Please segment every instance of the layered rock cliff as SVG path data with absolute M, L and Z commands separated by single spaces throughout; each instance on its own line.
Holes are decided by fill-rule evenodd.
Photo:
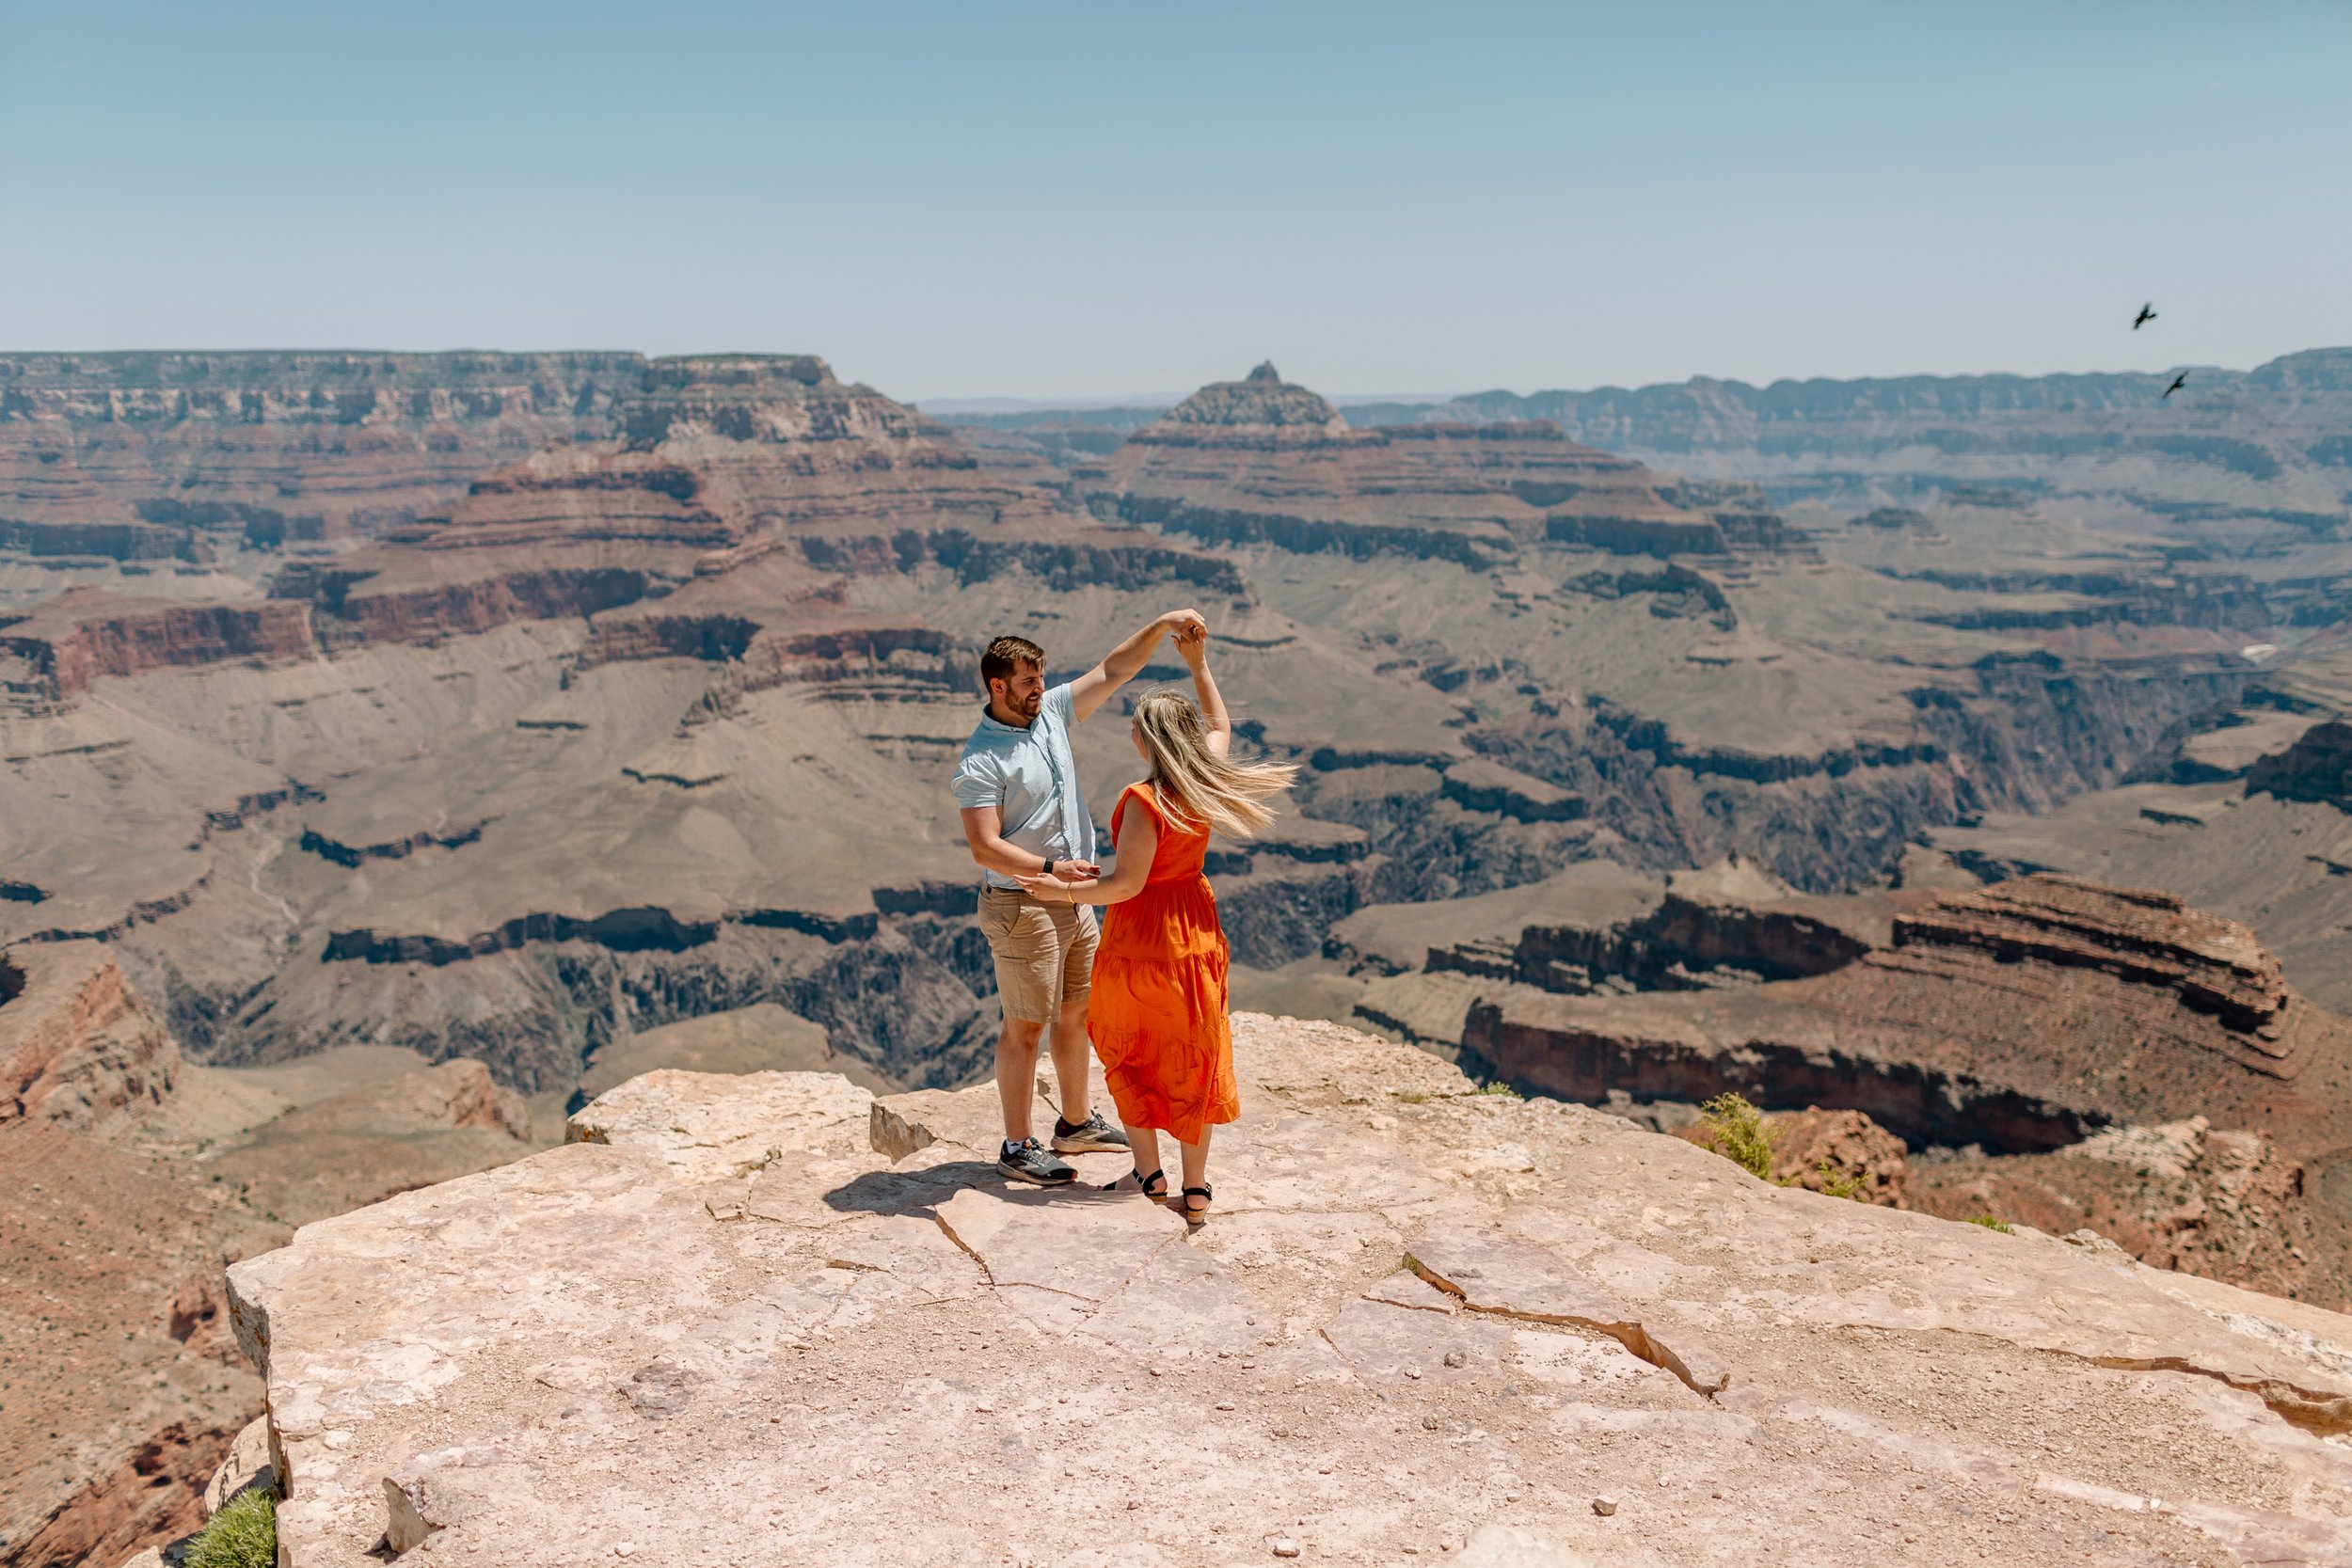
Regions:
M 2238 699 L 2267 598 L 2155 594 L 2167 557 L 2008 509 L 1933 510 L 1864 562 L 1827 532 L 1793 531 L 1748 486 L 1649 470 L 1533 423 L 1349 428 L 1318 395 L 1270 372 L 1214 388 L 1112 451 L 1089 480 L 994 448 L 977 453 L 924 416 L 803 355 L 597 363 L 594 397 L 500 399 L 495 418 L 574 419 L 569 436 L 473 472 L 457 491 L 336 544 L 249 532 L 214 576 L 169 579 L 177 600 L 75 595 L 0 629 L 0 793 L 8 873 L 0 936 L 115 941 L 200 1060 L 274 1062 L 328 1044 L 394 1040 L 429 1056 L 480 1055 L 513 1087 L 560 1091 L 606 1044 L 707 1011 L 782 1005 L 834 1031 L 833 1047 L 887 1082 L 945 1085 L 981 1067 L 993 981 L 966 905 L 899 895 L 973 879 L 940 784 L 970 723 L 977 645 L 1010 626 L 1041 637 L 1056 676 L 1077 673 L 1149 616 L 1183 602 L 1204 608 L 1249 742 L 1311 764 L 1279 834 L 1220 848 L 1213 867 L 1239 959 L 1270 970 L 1319 954 L 1333 923 L 1368 905 L 1499 891 L 1604 857 L 1661 873 L 1739 852 L 1816 893 L 1877 878 L 1924 832 L 1997 810 L 2040 810 L 2166 757 L 2196 715 Z M 2144 595 L 2150 624 L 2042 626 L 1973 612 L 2025 576 Z M 1115 721 L 1081 731 L 1082 768 L 1098 801 L 1131 774 Z M 1121 509 L 1162 502 L 1258 519 L 1237 533 L 1136 521 Z M 355 403 L 361 431 L 470 414 Z M 1981 514 L 1981 572 L 1927 559 Z M 245 600 L 186 601 L 232 580 Z M 1182 678 L 1163 656 L 1144 679 Z
M 2280 1218 L 2293 1232 L 2276 1259 L 2225 1244 L 2189 1255 L 2155 1243 L 2167 1228 L 2151 1213 L 2123 1229 L 2159 1260 L 2337 1305 L 2352 1297 L 2344 1263 L 2352 1218 L 2326 1191 L 2327 1175 L 2352 1155 L 2344 1129 L 2352 1099 L 2352 1026 L 2300 996 L 2247 927 L 2187 908 L 2172 895 L 2038 875 L 1978 892 L 1926 893 L 1814 912 L 1802 901 L 1693 911 L 1669 899 L 1655 911 L 1604 929 L 1527 927 L 1513 950 L 1431 955 L 1430 970 L 1490 974 L 1496 983 L 1470 998 L 1460 1037 L 1466 1057 L 1529 1087 L 1597 1104 L 1622 1099 L 1695 1102 L 1732 1089 L 1767 1107 L 1859 1110 L 1916 1148 L 2041 1157 L 2002 1170 L 2049 1195 L 2023 1210 L 2037 1220 L 2071 1201 L 2082 1225 L 2121 1211 L 2098 1196 L 2113 1164 L 2054 1154 L 2114 1129 L 2207 1117 L 2213 1128 L 2274 1148 Z M 1924 1165 L 1952 1206 L 1984 1202 L 1993 1170 Z
M 1244 381 L 1213 384 L 1130 436 L 1103 465 L 1074 467 L 1073 484 L 1098 513 L 1225 545 L 1272 544 L 1290 550 L 1414 554 L 1478 567 L 1510 560 L 1528 545 L 1548 541 L 1632 554 L 1725 553 L 1737 545 L 1772 547 L 1788 542 L 1758 495 L 1732 486 L 1675 486 L 1635 465 L 1567 440 L 1556 426 L 1542 422 L 1353 427 L 1319 394 L 1288 383 L 1265 363 Z
M 627 354 L 127 353 L 23 355 L 0 358 L 0 544 L 52 558 L 200 562 L 378 531 L 457 495 L 479 473 L 552 442 L 600 433 L 616 392 L 644 373 L 644 357 Z

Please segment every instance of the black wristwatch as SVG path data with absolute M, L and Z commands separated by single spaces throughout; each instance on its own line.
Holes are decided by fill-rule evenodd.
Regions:
M 1046 858 L 1041 874 L 1049 878 L 1053 875 L 1055 861 L 1051 858 Z

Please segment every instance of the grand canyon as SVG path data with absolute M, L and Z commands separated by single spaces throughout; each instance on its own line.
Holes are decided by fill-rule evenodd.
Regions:
M 1338 404 L 1263 363 L 1168 405 L 929 414 L 804 355 L 147 353 L 0 356 L 0 1565 L 116 1564 L 185 1535 L 254 1473 L 278 1491 L 281 1561 L 516 1560 L 763 1560 L 794 1497 L 798 1548 L 860 1562 L 979 1515 L 1056 1563 L 1100 1523 L 1045 1479 L 1120 1468 L 1108 1444 L 940 1476 L 945 1513 L 886 1484 L 925 1433 L 984 1443 L 1025 1396 L 998 1353 L 1016 1344 L 1138 1421 L 1178 1407 L 1226 1413 L 1237 1465 L 1197 1497 L 1239 1560 L 1314 1549 L 1333 1560 L 1712 1562 L 1766 1526 L 1801 1560 L 2313 1561 L 2352 1552 L 2352 349 L 2316 349 L 2191 381 L 2137 373 L 1678 385 Z M 946 776 L 975 720 L 981 645 L 1023 630 L 1062 678 L 1172 606 L 1203 614 L 1246 744 L 1303 769 L 1272 831 L 1211 851 L 1252 1109 L 1223 1180 L 1241 1201 L 1197 1241 L 1125 1209 L 1053 1213 L 973 1180 L 989 1141 L 995 984 Z M 669 1557 L 636 1510 L 717 1478 L 762 1490 L 762 1508 L 685 1526 Z M 1775 1153 L 1754 1177 L 1714 1153 L 1724 1093 L 1762 1108 Z M 1120 726 L 1076 733 L 1097 810 L 1135 773 Z M 1833 1460 L 1845 1480 L 1828 1515 L 1773 1480 Z M 1524 1497 L 1579 1521 L 1548 1547 L 1512 1533 Z M 790 1475 L 754 1476 L 725 1434 L 755 1422 Z M 1250 1494 L 1288 1499 L 1268 1547 Z M 617 1444 L 636 1475 L 581 1465 Z

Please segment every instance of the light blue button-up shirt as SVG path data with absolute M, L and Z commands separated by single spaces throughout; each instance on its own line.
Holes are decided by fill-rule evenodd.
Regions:
M 1070 728 L 1075 719 L 1072 687 L 1065 683 L 1045 692 L 1037 718 L 1025 729 L 1003 724 L 985 712 L 960 758 L 950 784 L 958 808 L 998 807 L 1002 839 L 1012 846 L 1054 860 L 1095 860 L 1094 823 L 1084 802 L 1070 739 Z M 983 869 L 987 886 L 1011 890 L 1020 884 L 997 872 Z

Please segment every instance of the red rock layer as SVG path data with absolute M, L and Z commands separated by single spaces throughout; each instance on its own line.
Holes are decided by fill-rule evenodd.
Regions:
M 183 1537 L 201 1527 L 203 1492 L 214 1472 L 226 1457 L 237 1429 L 201 1420 L 175 1422 L 151 1435 L 109 1472 L 96 1477 L 60 1503 L 5 1559 L 9 1568 L 81 1568 L 123 1562 L 144 1544 Z
M 2078 879 L 2044 873 L 1976 893 L 1943 895 L 1919 912 L 1895 917 L 1892 944 L 1899 949 L 1974 949 L 2008 964 L 2027 959 L 2057 966 L 2089 968 L 2174 992 L 2186 1008 L 2214 1015 L 2224 1027 L 2210 1037 L 2223 1048 L 2263 1058 L 2249 1064 L 2265 1070 L 2287 1058 L 2287 1017 L 2293 999 L 2278 958 L 2242 924 L 2188 908 L 2181 897 L 2162 891 L 2111 888 Z
M 160 1106 L 182 1067 L 178 1046 L 156 1011 L 125 982 L 109 950 L 94 942 L 27 943 L 0 956 L 10 975 L 0 1002 L 0 1124 L 29 1118 L 86 1131 Z
M 1732 990 L 1616 996 L 1523 996 L 1472 1010 L 1464 1042 L 1511 1077 L 1575 1098 L 1598 1101 L 1612 1090 L 1692 1101 L 1735 1087 L 1768 1105 L 1811 1104 L 1861 1110 L 1909 1140 L 2027 1152 L 2058 1148 L 2103 1125 L 2210 1116 L 2217 1126 L 2266 1132 L 2294 1160 L 2330 1156 L 2352 1143 L 2352 1026 L 2276 981 L 2277 964 L 2243 927 L 2180 907 L 2167 896 L 2040 875 L 1975 894 L 1945 894 L 1899 917 L 1897 940 L 1821 974 Z
M 764 627 L 815 632 L 859 623 L 845 614 L 845 574 L 902 571 L 931 561 L 981 576 L 1013 562 L 1048 577 L 1170 577 L 1240 593 L 1232 567 L 1133 530 L 1106 529 L 1066 513 L 1050 493 L 980 466 L 948 431 L 866 387 L 840 384 L 818 358 L 713 357 L 656 361 L 613 409 L 613 441 L 548 451 L 480 478 L 455 505 L 331 564 L 288 571 L 278 591 L 315 601 L 327 641 L 424 641 L 489 629 L 510 619 L 596 616 L 588 659 L 680 656 L 740 658 Z
M 186 604 L 123 597 L 89 588 L 74 588 L 28 615 L 0 622 L 0 647 L 28 658 L 57 698 L 76 695 L 100 677 L 130 677 L 153 670 L 247 659 L 279 663 L 316 656 L 308 606 L 279 599 L 242 604 Z

